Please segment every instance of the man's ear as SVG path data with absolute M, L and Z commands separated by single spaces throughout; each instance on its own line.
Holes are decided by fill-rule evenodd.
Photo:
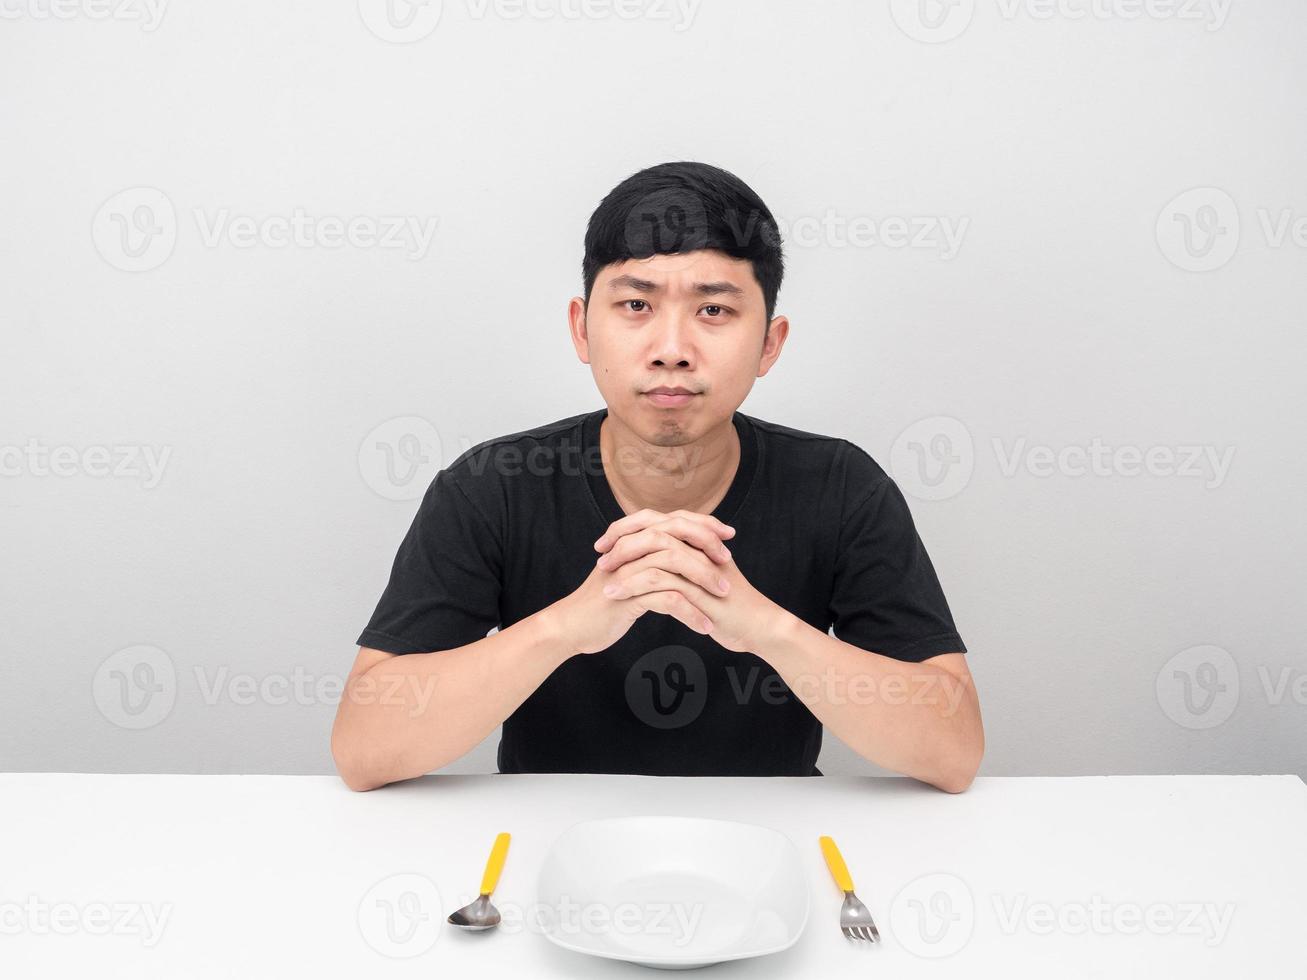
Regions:
M 583 297 L 573 297 L 569 303 L 568 314 L 570 334 L 579 359 L 586 364 L 590 364 L 588 331 L 586 323 L 586 304 Z

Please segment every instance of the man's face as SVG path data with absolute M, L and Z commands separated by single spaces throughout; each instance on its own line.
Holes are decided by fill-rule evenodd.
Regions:
M 784 317 L 776 317 L 767 333 L 765 301 L 749 262 L 712 249 L 614 263 L 601 270 L 592 289 L 588 310 L 581 298 L 573 298 L 569 311 L 573 340 L 581 360 L 589 365 L 610 412 L 652 445 L 674 446 L 692 442 L 730 417 L 749 393 L 755 379 L 764 375 L 777 358 L 789 326 Z M 685 388 L 686 396 L 659 397 L 654 388 Z

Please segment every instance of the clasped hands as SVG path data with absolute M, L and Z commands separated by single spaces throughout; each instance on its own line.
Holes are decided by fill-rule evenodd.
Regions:
M 786 611 L 759 592 L 745 578 L 723 542 L 736 534 L 734 529 L 710 516 L 682 510 L 666 513 L 645 509 L 613 522 L 593 546 L 601 553 L 591 574 L 576 592 L 568 597 L 570 631 L 578 653 L 598 652 L 618 640 L 641 615 L 650 611 L 669 615 L 734 652 L 756 651 L 769 630 L 774 629 Z

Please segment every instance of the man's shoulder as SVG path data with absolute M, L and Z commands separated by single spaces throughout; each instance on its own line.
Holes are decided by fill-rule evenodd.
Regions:
M 489 438 L 467 448 L 442 470 L 438 478 L 459 485 L 469 496 L 484 497 L 488 494 L 496 496 L 507 492 L 507 483 L 521 483 L 520 479 L 508 481 L 503 478 L 530 476 L 543 477 L 576 471 L 580 466 L 581 428 L 591 411 L 558 419 L 529 428 Z
M 489 438 L 463 451 L 447 468 L 452 471 L 464 471 L 472 468 L 480 458 L 502 454 L 506 447 L 525 449 L 532 445 L 560 446 L 573 440 L 580 426 L 591 413 L 587 412 L 567 417 L 515 432 Z
M 816 473 L 826 478 L 841 480 L 849 493 L 856 494 L 872 489 L 890 478 L 873 456 L 856 443 L 845 437 L 808 431 L 748 415 L 748 419 L 761 433 L 772 465 L 783 468 L 797 469 L 807 473 Z

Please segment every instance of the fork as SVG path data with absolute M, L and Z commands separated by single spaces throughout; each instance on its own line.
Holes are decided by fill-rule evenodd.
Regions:
M 880 934 L 867 908 L 855 895 L 853 881 L 840 852 L 832 838 L 828 836 L 820 836 L 819 841 L 823 855 L 835 881 L 845 895 L 840 915 L 840 930 L 847 939 L 868 941 L 874 943 L 880 941 Z

